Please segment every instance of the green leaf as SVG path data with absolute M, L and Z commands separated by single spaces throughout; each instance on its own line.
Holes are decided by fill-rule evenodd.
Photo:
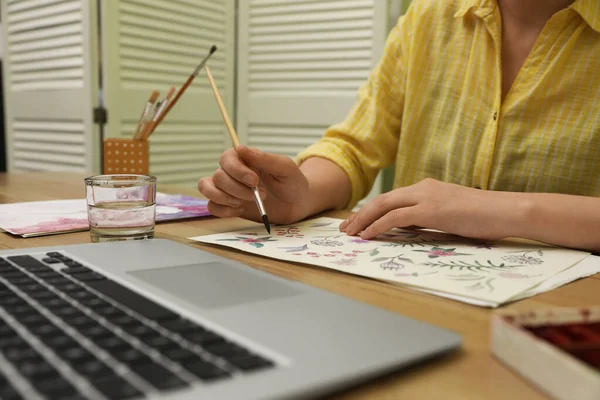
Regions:
M 263 241 L 267 241 L 272 237 L 270 236 L 264 236 L 266 237 L 262 237 L 255 239 L 258 240 Z
M 228 238 L 224 239 L 217 239 L 217 241 L 238 241 L 241 239 L 237 239 Z
M 380 258 L 376 258 L 371 261 L 373 262 L 385 261 L 391 258 L 389 257 L 378 257 Z
M 398 259 L 398 260 L 409 263 L 414 263 L 411 259 L 407 258 L 403 258 L 401 257 L 396 259 Z
M 265 246 L 261 243 L 250 243 L 250 245 L 256 248 L 261 248 Z
M 371 256 L 375 256 L 379 254 L 380 253 L 377 249 L 373 249 L 369 254 Z

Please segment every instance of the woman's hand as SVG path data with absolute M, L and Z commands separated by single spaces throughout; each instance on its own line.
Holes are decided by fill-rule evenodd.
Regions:
M 259 191 L 271 223 L 281 224 L 294 222 L 307 216 L 309 212 L 309 185 L 308 180 L 296 164 L 288 157 L 263 152 L 257 149 L 252 149 L 245 146 L 239 146 L 236 150 L 230 149 L 224 152 L 219 160 L 220 168 L 216 170 L 213 176 L 200 179 L 198 186 L 199 191 L 209 200 L 208 209 L 213 215 L 221 217 L 240 217 L 257 221 L 262 221 L 251 188 L 258 185 Z
M 513 220 L 507 213 L 519 213 L 514 203 L 514 193 L 484 191 L 454 184 L 445 183 L 432 179 L 426 179 L 414 185 L 394 190 L 378 196 L 340 225 L 340 230 L 350 235 L 358 235 L 364 239 L 369 239 L 397 227 L 415 227 L 435 229 L 467 237 L 492 240 L 511 236 L 515 231 Z

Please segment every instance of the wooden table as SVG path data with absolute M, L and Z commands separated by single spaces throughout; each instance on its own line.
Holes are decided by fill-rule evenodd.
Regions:
M 156 236 L 192 245 L 217 254 L 244 262 L 251 266 L 289 279 L 293 279 L 410 317 L 456 331 L 463 336 L 463 345 L 461 350 L 443 358 L 414 367 L 333 396 L 333 398 L 356 399 L 442 399 L 446 400 L 489 399 L 546 399 L 543 394 L 492 357 L 489 344 L 489 317 L 493 311 L 430 295 L 419 293 L 397 286 L 321 268 L 286 263 L 205 245 L 187 240 L 188 237 L 229 231 L 246 227 L 254 223 L 238 219 L 225 219 L 209 218 L 157 224 Z M 84 198 L 83 176 L 63 173 L 0 173 L 0 203 L 75 198 Z M 535 309 L 551 306 L 580 306 L 600 303 L 600 274 L 504 307 L 513 310 Z M 89 232 L 66 234 L 24 239 L 0 232 L 0 248 L 22 248 L 83 243 L 89 242 Z M 158 187 L 160 191 L 200 196 L 194 189 Z M 335 217 L 344 217 L 344 212 L 326 214 Z

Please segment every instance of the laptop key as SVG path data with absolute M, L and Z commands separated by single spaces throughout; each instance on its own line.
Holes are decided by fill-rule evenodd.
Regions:
M 237 357 L 251 354 L 249 352 L 249 351 L 241 347 L 234 343 L 228 343 L 208 344 L 202 348 L 216 356 L 222 357 L 227 359 L 229 357 Z
M 145 380 L 150 384 L 160 390 L 167 390 L 186 387 L 189 385 L 185 381 L 178 377 L 163 366 L 153 362 L 153 363 L 133 368 L 134 372 Z
M 110 303 L 100 298 L 94 294 L 93 295 L 94 297 L 88 299 L 80 300 L 80 303 L 85 306 L 92 309 L 107 307 L 112 305 Z
M 93 341 L 101 348 L 110 353 L 114 351 L 118 352 L 130 347 L 129 343 L 116 335 L 112 334 L 112 335 L 101 338 L 99 338 Z
M 191 373 L 201 379 L 201 380 L 208 381 L 229 377 L 231 375 L 226 371 L 209 362 L 204 360 L 199 360 L 201 361 L 187 362 L 182 365 L 186 369 Z
M 273 366 L 272 362 L 261 357 L 256 355 L 247 355 L 249 356 L 233 357 L 228 357 L 227 361 L 232 364 L 237 368 L 243 371 L 248 372 Z
M 34 313 L 36 314 L 32 314 L 22 317 L 19 318 L 19 322 L 27 327 L 35 326 L 47 321 L 47 318 L 39 313 Z
M 59 299 L 59 297 L 55 294 L 49 290 L 46 290 L 42 291 L 30 293 L 29 292 L 29 297 L 44 303 L 45 306 L 45 302 L 50 300 L 51 299 Z
M 62 270 L 60 271 L 70 275 L 85 273 L 89 272 L 93 272 L 91 269 L 83 266 L 79 266 L 81 267 L 72 267 L 60 269 Z
M 82 267 L 83 266 L 81 263 L 71 260 L 63 260 L 63 263 L 68 267 L 74 268 L 78 267 Z
M 53 324 L 49 323 L 44 323 L 46 324 L 36 326 L 29 328 L 30 332 L 36 336 L 43 337 L 56 335 L 62 333 L 62 330 L 61 330 Z
M 62 275 L 48 267 L 45 268 L 48 268 L 48 271 L 36 272 L 33 273 L 39 278 L 43 280 L 53 279 L 58 278 L 62 278 Z
M 124 312 L 119 309 L 119 313 L 114 313 L 114 315 L 102 315 L 105 319 L 118 326 L 124 326 L 128 325 L 137 324 L 139 320 Z M 109 312 L 112 314 L 114 312 Z
M 5 400 L 21 400 L 22 398 L 16 390 L 8 381 L 6 377 L 0 373 L 0 399 Z
M 181 346 L 177 345 L 177 346 L 173 348 L 164 349 L 160 352 L 165 356 L 175 362 L 181 362 L 189 360 L 196 360 L 201 359 L 197 354 Z
M 97 308 L 93 311 L 97 314 L 107 319 L 111 317 L 123 316 L 127 316 L 127 314 L 119 309 L 113 306 L 106 306 L 108 307 Z
M 201 327 L 193 322 L 185 319 L 179 319 L 169 320 L 160 322 L 160 325 L 169 330 L 176 333 L 182 333 L 197 330 Z
M 81 363 L 79 363 L 75 366 L 78 373 L 82 375 L 91 379 L 99 379 L 107 376 L 114 375 L 114 371 L 101 361 L 97 360 L 92 360 Z
M 36 379 L 48 379 L 59 376 L 58 371 L 50 364 L 46 361 L 40 358 L 33 360 L 25 360 L 16 366 L 20 374 L 24 377 L 29 380 Z
M 193 343 L 200 345 L 211 343 L 224 343 L 225 339 L 214 333 L 209 331 L 203 330 L 198 331 L 194 331 L 181 334 L 183 337 Z
M 69 336 L 65 334 L 61 334 L 55 336 L 43 338 L 42 340 L 46 345 L 52 349 L 57 352 L 65 349 L 77 346 L 79 344 Z
M 54 285 L 56 289 L 57 289 L 68 294 L 70 292 L 78 292 L 81 290 L 81 286 L 71 282 L 67 283 L 66 283 L 55 285 Z
M 41 273 L 53 272 L 53 269 L 47 266 L 37 266 L 39 267 L 34 267 L 28 268 L 28 272 L 35 274 L 36 276 Z
M 48 290 L 45 286 L 40 284 L 36 282 L 30 283 L 32 284 L 21 286 L 19 288 L 20 290 L 28 294 L 35 293 L 35 292 L 48 291 Z
M 15 264 L 25 269 L 27 269 L 37 267 L 43 267 L 46 265 L 33 257 L 28 255 L 24 255 L 22 256 L 14 256 L 8 257 L 8 261 L 9 260 Z
M 66 380 L 60 376 L 42 380 L 35 380 L 31 382 L 36 389 L 41 393 L 49 398 L 56 398 L 54 399 L 63 398 L 69 396 L 73 396 L 78 393 L 76 389 Z
M 9 264 L 2 264 L 4 265 L 0 265 L 0 275 L 17 270 L 16 267 L 13 266 Z
M 135 337 L 148 336 L 155 334 L 156 332 L 155 330 L 149 327 L 138 321 L 136 322 L 138 323 L 122 327 L 120 328 L 124 331 Z
M 157 333 L 151 335 L 147 335 L 139 338 L 138 339 L 150 347 L 159 350 L 163 348 L 172 348 L 177 345 L 176 343 L 167 337 Z
M 6 350 L 3 354 L 5 358 L 9 361 L 14 363 L 19 362 L 26 360 L 35 358 L 38 356 L 38 352 L 30 346 L 25 346 L 23 347 L 14 347 Z
M 117 376 L 113 376 L 102 379 L 93 381 L 92 384 L 99 392 L 109 399 L 119 400 L 139 398 L 143 397 L 143 393 L 127 382 L 123 379 Z
M 57 277 L 47 278 L 43 278 L 45 282 L 55 287 L 73 283 L 71 280 L 66 278 L 59 274 L 61 276 Z
M 50 257 L 45 257 L 47 258 L 42 259 L 42 263 L 43 262 L 47 264 L 55 264 L 60 263 L 62 262 L 58 259 Z
M 87 282 L 99 280 L 104 280 L 108 279 L 104 276 L 95 272 L 90 272 L 88 273 L 87 273 L 72 275 L 74 279 L 84 282 Z
M 56 258 L 61 258 L 65 257 L 62 253 L 56 252 L 49 252 L 45 254 L 49 257 Z
M 94 289 L 117 302 L 122 304 L 149 319 L 154 320 L 173 318 L 177 315 L 168 309 L 145 297 L 111 280 L 106 279 L 86 282 L 84 283 Z
M 76 345 L 69 348 L 56 351 L 62 359 L 66 362 L 70 364 L 78 364 L 89 361 L 95 359 L 94 355 L 80 345 Z
M 119 361 L 130 366 L 141 365 L 147 364 L 153 362 L 148 356 L 136 349 L 129 345 L 129 348 L 120 349 L 119 351 L 111 352 L 112 356 Z

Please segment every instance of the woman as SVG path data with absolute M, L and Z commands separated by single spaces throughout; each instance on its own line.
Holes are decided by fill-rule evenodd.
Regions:
M 387 39 L 384 55 L 358 94 L 356 104 L 344 121 L 329 128 L 322 139 L 301 153 L 297 161 L 242 146 L 222 154 L 219 169 L 210 177 L 199 180 L 199 191 L 210 200 L 208 209 L 215 215 L 225 217 L 238 216 L 260 221 L 250 188 L 259 183 L 271 223 L 291 223 L 328 209 L 351 208 L 368 193 L 379 170 L 395 162 L 395 190 L 382 194 L 340 225 L 341 231 L 368 239 L 394 227 L 419 226 L 482 239 L 521 237 L 569 247 L 600 252 L 600 8 L 595 0 L 415 0 L 406 15 L 401 17 Z

